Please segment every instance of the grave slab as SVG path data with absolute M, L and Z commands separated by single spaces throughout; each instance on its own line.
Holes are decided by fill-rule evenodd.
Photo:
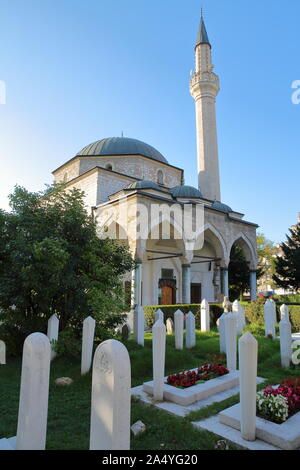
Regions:
M 280 450 L 279 448 L 269 444 L 257 438 L 255 441 L 247 441 L 242 438 L 241 432 L 231 427 L 226 425 L 219 422 L 219 417 L 220 416 L 216 415 L 202 421 L 192 422 L 192 425 L 198 429 L 203 430 L 209 431 L 219 436 L 232 443 L 240 446 L 245 449 L 252 450 Z
M 294 450 L 300 448 L 300 411 L 281 424 L 277 424 L 259 417 L 256 417 L 256 437 L 261 440 L 273 446 L 286 450 Z M 240 403 L 224 410 L 219 413 L 219 419 L 220 423 L 226 425 L 239 431 L 240 429 Z
M 153 400 L 153 395 L 146 393 L 143 389 L 143 385 L 141 385 L 131 389 L 131 395 L 139 399 L 143 404 L 148 405 L 152 405 L 159 409 L 163 410 L 173 415 L 177 416 L 184 417 L 193 412 L 209 406 L 214 403 L 218 403 L 239 394 L 239 384 L 233 387 L 224 391 L 220 392 L 205 399 L 199 400 L 192 404 L 188 405 L 182 405 L 174 403 L 168 401 L 158 402 Z M 257 383 L 262 383 L 265 379 L 261 378 L 257 378 Z

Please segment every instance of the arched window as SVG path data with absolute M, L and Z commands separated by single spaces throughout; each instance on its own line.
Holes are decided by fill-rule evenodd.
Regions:
M 113 169 L 112 165 L 113 164 L 110 163 L 106 164 L 105 168 L 108 170 L 112 171 Z
M 163 180 L 164 178 L 163 173 L 160 169 L 157 173 L 157 180 L 158 184 L 163 184 Z

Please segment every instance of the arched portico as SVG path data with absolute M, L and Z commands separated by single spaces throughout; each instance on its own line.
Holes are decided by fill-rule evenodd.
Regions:
M 257 259 L 256 249 L 246 235 L 242 233 L 240 233 L 235 236 L 230 245 L 229 256 L 233 247 L 236 245 L 241 248 L 247 262 L 249 268 L 250 286 L 250 296 L 251 300 L 255 300 L 257 297 L 257 283 L 256 279 Z

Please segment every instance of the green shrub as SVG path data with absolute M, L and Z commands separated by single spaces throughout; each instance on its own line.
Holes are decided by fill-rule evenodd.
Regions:
M 82 341 L 78 336 L 75 330 L 69 328 L 60 332 L 58 336 L 58 340 L 55 344 L 54 348 L 57 355 L 57 357 L 66 357 L 74 359 L 79 359 L 81 355 L 81 346 Z
M 196 324 L 196 328 L 199 329 L 200 327 L 200 304 L 177 304 L 175 305 L 149 305 L 144 307 L 144 313 L 147 324 L 150 329 L 154 325 L 155 313 L 159 308 L 164 314 L 164 322 L 170 317 L 174 322 L 174 313 L 179 309 L 186 315 L 190 310 L 195 316 Z M 220 317 L 223 312 L 222 306 L 219 304 L 210 303 L 210 318 L 211 326 L 215 326 L 216 320 Z
M 249 323 L 253 323 L 259 325 L 263 325 L 264 323 L 264 303 L 259 299 L 248 303 L 245 307 L 245 314 L 246 318 Z
M 276 303 L 283 304 L 300 304 L 300 294 L 290 294 L 286 295 L 277 295 L 273 297 L 276 302 Z

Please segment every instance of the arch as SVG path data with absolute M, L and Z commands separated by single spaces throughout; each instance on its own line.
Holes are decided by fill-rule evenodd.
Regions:
M 113 167 L 112 163 L 108 163 L 105 165 L 105 169 L 109 170 L 110 171 L 114 170 L 113 169 Z
M 197 239 L 197 242 L 201 236 L 202 238 L 203 236 L 203 247 L 206 240 L 214 249 L 216 253 L 216 257 L 221 258 L 222 261 L 226 263 L 228 258 L 228 254 L 225 242 L 222 236 L 218 230 L 211 224 L 210 223 L 206 223 L 203 228 Z
M 231 242 L 228 252 L 229 252 L 229 257 L 232 248 L 234 244 L 238 244 L 242 248 L 247 261 L 249 262 L 250 269 L 256 270 L 257 266 L 257 257 L 256 250 L 249 239 L 244 233 L 240 232 L 234 238 Z

